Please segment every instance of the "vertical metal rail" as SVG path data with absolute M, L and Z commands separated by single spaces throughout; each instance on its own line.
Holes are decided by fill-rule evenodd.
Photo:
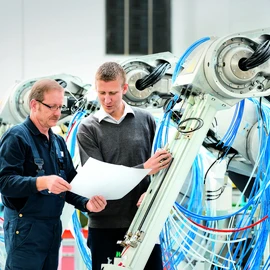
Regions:
M 193 132 L 197 125 L 196 121 L 187 121 L 183 130 L 191 132 L 184 134 L 177 131 L 174 138 L 168 145 L 174 159 L 170 168 L 166 171 L 161 172 L 153 178 L 142 204 L 139 208 L 135 216 L 124 241 L 127 245 L 122 256 L 122 262 L 126 269 L 139 270 L 143 270 L 165 222 L 190 169 L 216 113 L 217 109 L 208 95 L 198 97 L 190 97 L 187 107 L 182 117 L 182 121 L 189 118 L 201 118 L 204 122 L 203 126 L 199 129 Z M 122 269 L 117 265 L 103 265 L 103 270 Z M 163 181 L 162 185 L 159 184 Z

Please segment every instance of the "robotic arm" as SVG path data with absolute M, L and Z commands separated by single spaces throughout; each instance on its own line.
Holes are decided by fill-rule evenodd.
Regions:
M 168 52 L 150 55 L 128 60 L 121 63 L 126 72 L 129 89 L 124 98 L 131 105 L 149 109 L 156 108 L 162 108 L 175 93 L 185 99 L 187 95 L 209 95 L 217 107 L 217 111 L 214 120 L 209 128 L 217 143 L 226 133 L 228 129 L 235 110 L 235 104 L 248 97 L 262 97 L 268 98 L 269 90 L 270 61 L 266 61 L 270 58 L 270 29 L 261 29 L 254 31 L 247 32 L 220 38 L 205 38 L 193 44 L 179 61 L 174 55 Z M 257 147 L 258 141 L 256 108 L 252 102 L 246 100 L 243 116 L 236 139 L 232 147 L 241 155 L 237 162 L 231 162 L 231 170 L 244 175 L 249 175 L 256 158 L 258 151 Z
M 252 97 L 269 96 L 269 86 L 270 64 L 268 60 L 270 57 L 269 47 L 270 43 L 270 33 L 268 28 L 259 30 L 236 34 L 221 38 L 212 38 L 202 43 L 192 51 L 186 60 L 182 70 L 177 77 L 174 86 L 176 92 L 181 92 L 184 87 L 191 86 L 191 90 L 197 94 L 203 93 L 207 93 L 214 97 L 222 99 L 223 103 L 230 106 L 234 105 L 242 99 Z
M 175 200 L 185 181 L 192 164 L 209 131 L 213 130 L 217 141 L 225 133 L 222 129 L 217 132 L 213 123 L 217 122 L 219 126 L 225 127 L 224 121 L 227 117 L 229 111 L 234 105 L 247 98 L 265 97 L 270 95 L 269 82 L 270 28 L 231 35 L 227 37 L 204 39 L 193 45 L 181 59 L 176 64 L 174 56 L 167 54 L 167 59 L 161 58 L 161 54 L 147 56 L 142 60 L 137 59 L 124 62 L 130 86 L 130 93 L 126 98 L 140 106 L 153 105 L 151 97 L 167 94 L 167 97 L 178 95 L 177 101 L 181 100 L 187 102 L 181 114 L 181 118 L 172 140 L 168 144 L 174 158 L 168 170 L 155 176 L 139 209 L 125 237 L 121 244 L 125 247 L 120 260 L 116 265 L 103 265 L 105 270 L 119 269 L 123 266 L 127 269 L 142 270 L 145 265 L 163 225 L 172 209 Z M 258 135 L 255 131 L 258 125 L 255 106 L 249 103 L 244 114 L 244 120 L 238 130 L 238 137 L 233 145 L 241 156 L 243 165 L 242 172 L 246 171 L 245 164 L 249 169 L 254 163 L 258 148 Z M 164 63 L 168 63 L 164 79 L 167 83 L 167 87 L 160 89 L 154 80 L 145 89 L 140 82 L 151 73 L 159 63 Z M 175 71 L 170 82 L 170 69 L 175 65 Z M 152 63 L 151 69 L 148 64 Z

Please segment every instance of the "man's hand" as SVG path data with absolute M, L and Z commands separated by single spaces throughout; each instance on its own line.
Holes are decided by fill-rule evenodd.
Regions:
M 103 196 L 95 196 L 93 197 L 87 202 L 86 207 L 88 211 L 93 212 L 99 212 L 101 211 L 106 207 L 107 203 L 107 202 Z
M 37 178 L 36 183 L 37 190 L 39 191 L 47 189 L 50 190 L 48 191 L 55 194 L 59 194 L 63 192 L 70 191 L 71 189 L 71 185 L 66 181 L 62 178 L 56 175 L 52 175 L 48 176 L 42 176 Z
M 144 169 L 152 169 L 149 173 L 149 175 L 155 174 L 156 173 L 160 171 L 160 170 L 168 167 L 171 161 L 172 157 L 170 153 L 166 150 L 161 150 L 163 149 L 159 150 L 151 157 L 144 163 Z

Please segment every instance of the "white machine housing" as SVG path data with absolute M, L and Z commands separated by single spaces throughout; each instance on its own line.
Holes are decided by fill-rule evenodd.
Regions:
M 6 101 L 3 103 L 2 108 L 0 112 L 0 117 L 5 124 L 10 125 L 19 123 L 23 122 L 26 117 L 30 113 L 28 97 L 32 86 L 37 80 L 49 78 L 57 81 L 65 90 L 65 98 L 64 107 L 62 110 L 63 115 L 67 109 L 68 111 L 68 99 L 74 97 L 78 99 L 81 97 L 84 97 L 90 88 L 91 84 L 84 84 L 80 78 L 67 74 L 57 74 L 59 75 L 54 75 L 34 78 L 22 81 L 15 84 L 10 91 L 10 94 Z

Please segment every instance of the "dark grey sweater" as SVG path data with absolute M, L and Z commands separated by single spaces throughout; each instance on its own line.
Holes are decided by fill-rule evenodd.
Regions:
M 100 123 L 95 116 L 91 115 L 84 119 L 80 124 L 77 135 L 77 140 L 79 148 L 82 165 L 91 157 L 108 163 L 122 165 L 130 167 L 140 167 L 151 155 L 151 150 L 155 132 L 155 122 L 153 116 L 145 110 L 137 108 L 133 108 L 134 114 L 127 114 L 124 120 L 119 124 L 115 124 L 102 120 Z M 149 177 L 145 177 L 136 187 L 120 200 L 110 200 L 104 210 L 98 213 L 89 213 L 89 226 L 92 228 L 128 228 L 137 210 L 136 204 L 141 194 L 146 191 L 149 184 Z M 88 176 L 91 177 L 91 171 Z

